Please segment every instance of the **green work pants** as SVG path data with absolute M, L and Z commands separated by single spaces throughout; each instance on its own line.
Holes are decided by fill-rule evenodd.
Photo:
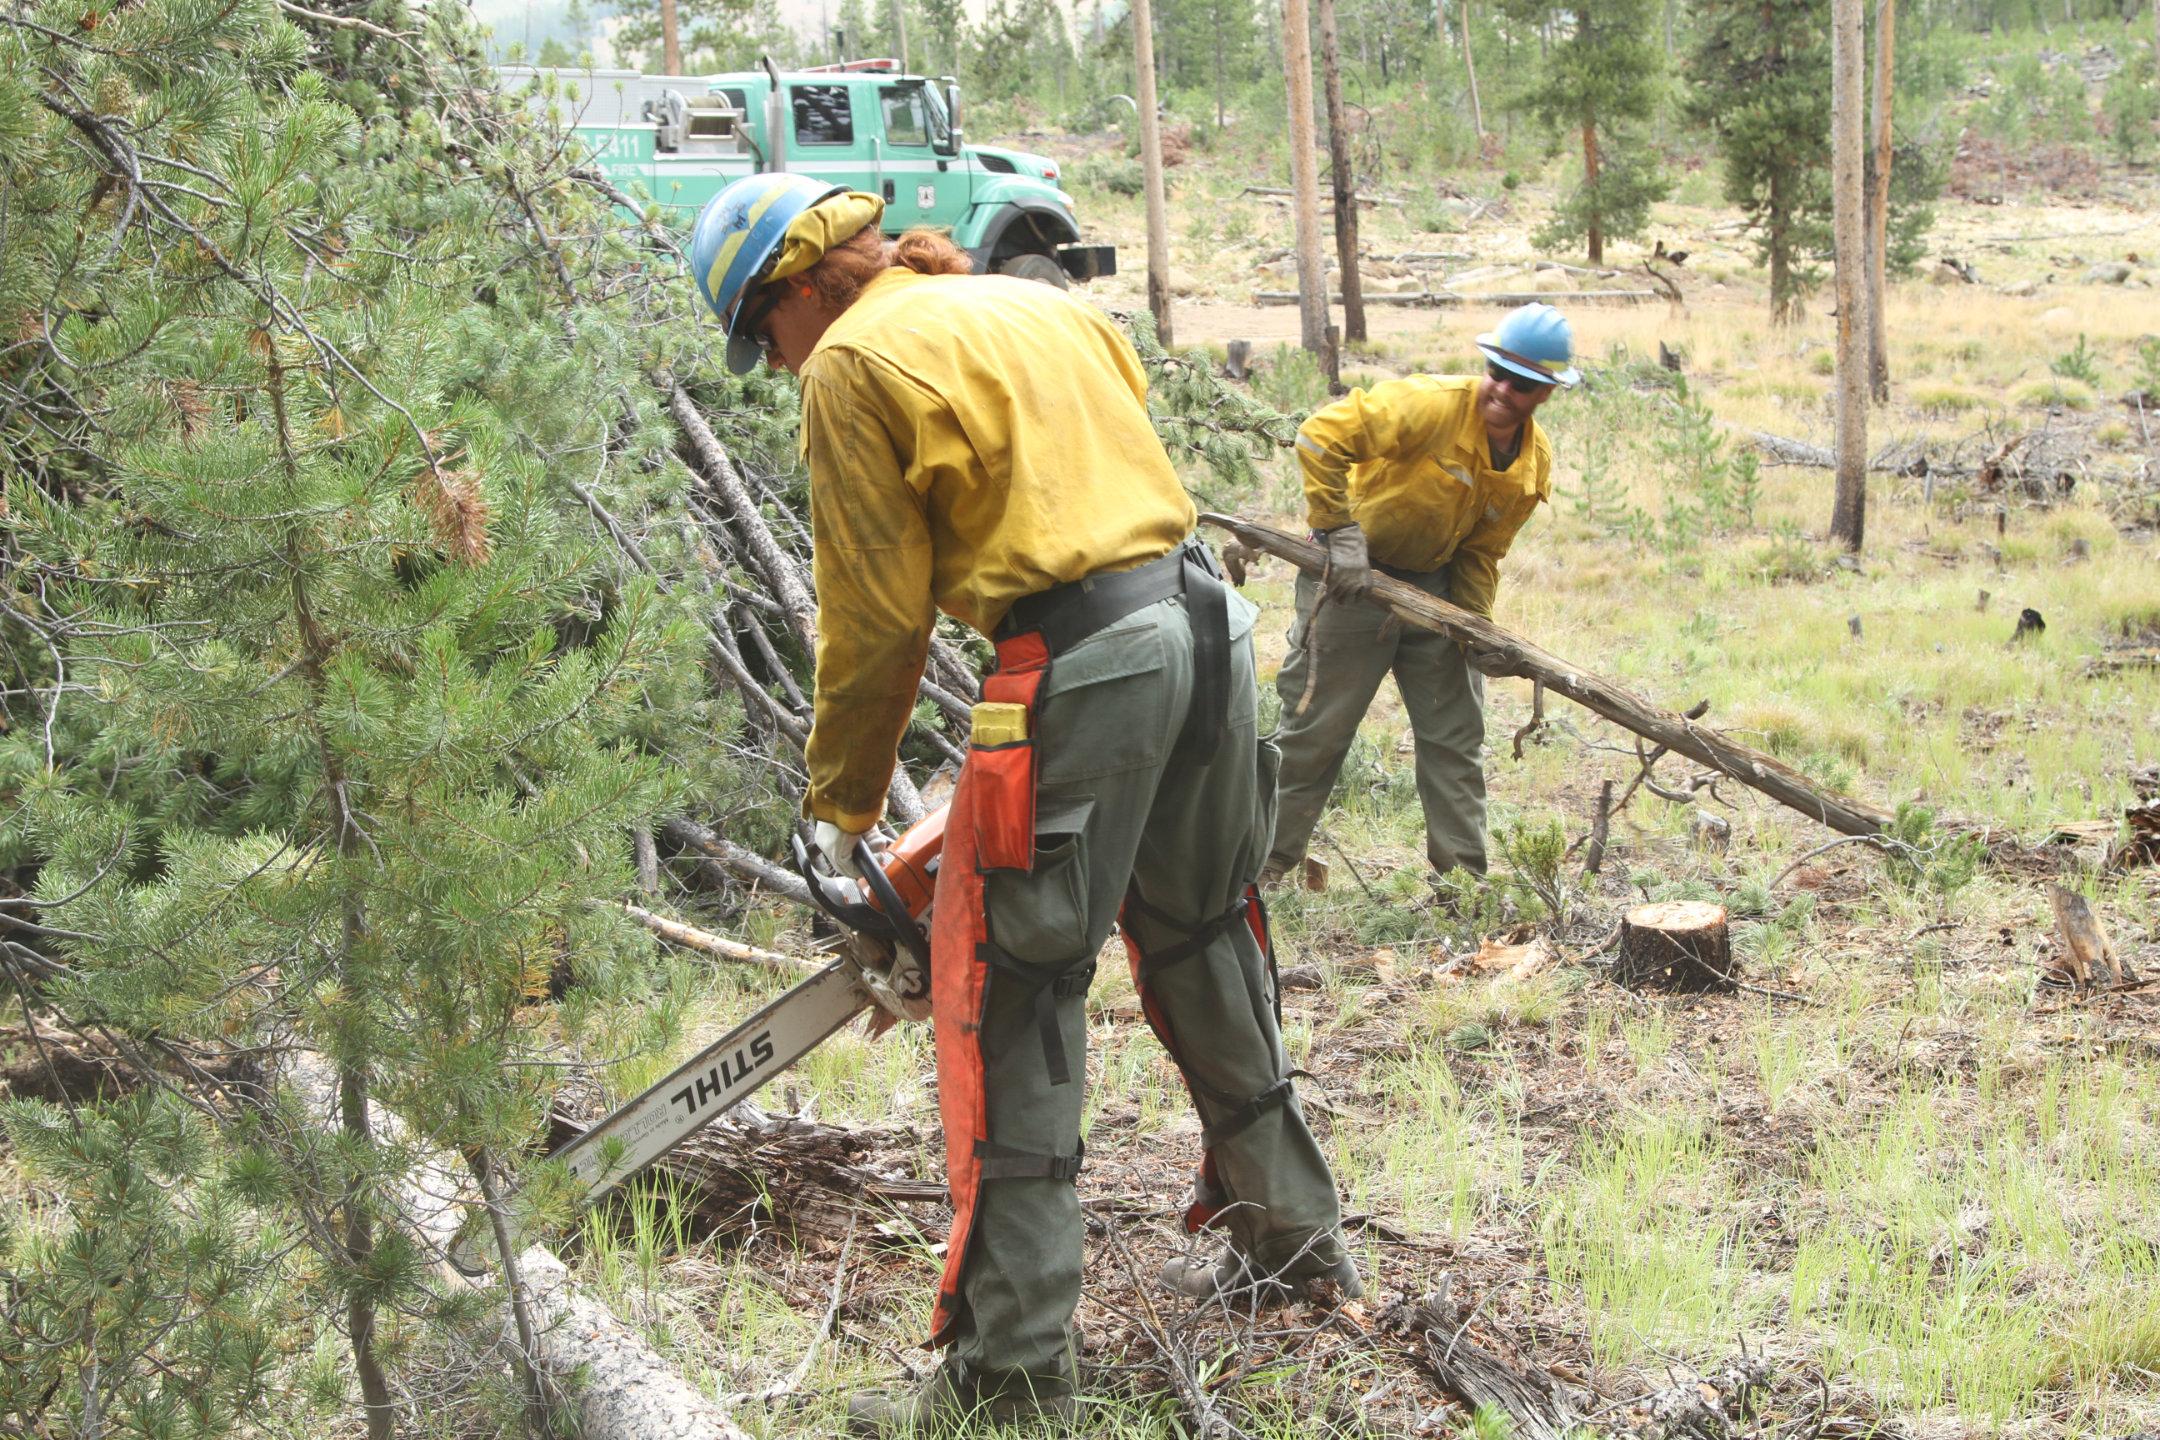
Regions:
M 1282 707 L 1278 738 L 1282 753 L 1279 812 L 1272 858 L 1284 867 L 1302 858 L 1347 754 L 1383 678 L 1393 672 L 1415 741 L 1415 780 L 1424 815 L 1429 861 L 1442 874 L 1459 865 L 1481 876 L 1487 870 L 1483 676 L 1471 668 L 1457 644 L 1436 632 L 1389 622 L 1388 612 L 1363 601 L 1319 603 L 1322 592 L 1314 578 L 1300 576 L 1287 658 L 1276 680 Z M 1411 581 L 1432 595 L 1447 598 L 1447 573 L 1444 568 Z
M 991 969 L 982 1024 L 988 1135 L 992 1145 L 1049 1156 L 1079 1152 L 1083 1106 L 1087 968 L 1108 938 L 1131 886 L 1159 920 L 1132 916 L 1129 934 L 1145 953 L 1161 953 L 1232 909 L 1266 860 L 1274 816 L 1275 747 L 1258 736 L 1251 605 L 1230 594 L 1230 689 L 1225 727 L 1205 756 L 1177 750 L 1194 688 L 1193 642 L 1183 597 L 1152 604 L 1054 657 L 1037 707 L 1038 800 L 1036 861 L 1031 873 L 991 872 L 984 891 L 990 941 L 1020 964 Z M 973 1240 L 961 1282 L 964 1314 L 949 1358 L 990 1391 L 1069 1384 L 1069 1324 L 1079 1296 L 1084 1227 L 1074 1182 L 1055 1178 L 1002 1178 L 983 1181 Z M 1196 953 L 1152 972 L 1149 981 L 1205 1125 L 1217 1125 L 1290 1076 L 1262 946 L 1241 916 Z M 1343 1259 L 1334 1178 L 1293 1097 L 1280 1099 L 1213 1146 L 1218 1175 L 1232 1204 L 1222 1220 L 1233 1246 L 1265 1268 L 1292 1278 L 1325 1271 Z M 1046 1061 L 1037 990 L 1048 988 L 1073 1078 L 1054 1085 Z

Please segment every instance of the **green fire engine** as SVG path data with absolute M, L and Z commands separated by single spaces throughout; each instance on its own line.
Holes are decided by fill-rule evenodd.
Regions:
M 659 205 L 672 222 L 686 228 L 706 201 L 733 180 L 764 170 L 800 173 L 885 197 L 884 229 L 893 236 L 918 225 L 946 229 L 982 270 L 1063 285 L 1115 273 L 1114 247 L 1081 244 L 1072 197 L 1059 187 L 1056 161 L 1026 152 L 963 143 L 957 82 L 900 73 L 898 62 L 879 58 L 780 72 L 768 58 L 761 71 L 701 76 L 649 76 L 626 70 L 502 66 L 496 72 L 505 91 L 561 114 L 590 152 L 591 162 L 624 193 Z

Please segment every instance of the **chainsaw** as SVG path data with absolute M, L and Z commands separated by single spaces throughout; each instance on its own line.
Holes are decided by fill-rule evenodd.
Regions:
M 776 998 L 640 1094 L 549 1154 L 582 1184 L 582 1203 L 588 1206 L 646 1169 L 732 1106 L 751 1095 L 865 1010 L 873 1011 L 871 1034 L 880 1034 L 900 1019 L 921 1020 L 930 1015 L 930 952 L 927 923 L 945 831 L 946 811 L 941 806 L 880 852 L 859 841 L 855 859 L 860 882 L 820 869 L 800 835 L 791 840 L 795 868 L 807 885 L 813 903 L 839 926 L 838 958 Z M 451 1261 L 467 1274 L 478 1274 L 484 1263 L 467 1234 L 452 1249 Z

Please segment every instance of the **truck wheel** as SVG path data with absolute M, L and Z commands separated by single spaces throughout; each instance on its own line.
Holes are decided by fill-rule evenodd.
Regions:
M 997 273 L 1046 284 L 1062 290 L 1070 288 L 1070 280 L 1062 268 L 1053 257 L 1038 253 L 1025 253 L 1006 259 L 997 266 Z

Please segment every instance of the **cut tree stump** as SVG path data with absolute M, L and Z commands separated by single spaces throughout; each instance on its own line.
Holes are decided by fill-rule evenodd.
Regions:
M 1737 986 L 1725 907 L 1697 901 L 1669 901 L 1638 906 L 1625 915 L 1612 977 L 1626 988 L 1696 992 L 1733 990 Z

